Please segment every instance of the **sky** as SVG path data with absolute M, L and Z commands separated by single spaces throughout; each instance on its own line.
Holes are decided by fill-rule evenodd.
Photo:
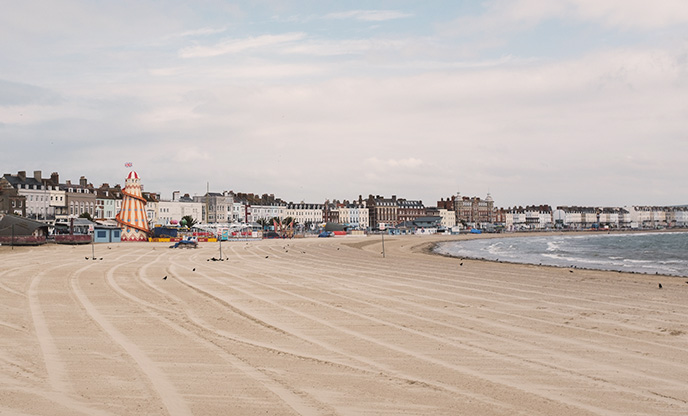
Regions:
M 489 192 L 499 208 L 533 204 L 603 206 L 688 204 L 688 3 L 684 0 L 536 0 L 368 1 L 218 0 L 24 1 L 0 0 L 0 173 L 42 170 L 44 178 L 57 171 L 62 182 L 86 177 L 93 185 L 124 183 L 131 161 L 145 188 L 169 200 L 173 190 L 200 196 L 207 190 L 274 194 L 286 201 L 318 203 L 378 195 L 420 200 L 427 206 L 455 194 L 485 198 Z

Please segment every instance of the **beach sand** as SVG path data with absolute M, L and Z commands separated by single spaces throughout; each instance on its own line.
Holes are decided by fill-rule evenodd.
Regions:
M 385 237 L 385 259 L 379 237 L 277 240 L 222 243 L 223 261 L 207 261 L 219 255 L 219 243 L 201 243 L 198 249 L 169 249 L 166 243 L 127 243 L 95 245 L 96 260 L 90 260 L 92 246 L 0 247 L 0 415 L 613 415 L 688 415 L 688 279 L 463 260 L 427 254 L 427 243 L 450 239 L 443 236 Z

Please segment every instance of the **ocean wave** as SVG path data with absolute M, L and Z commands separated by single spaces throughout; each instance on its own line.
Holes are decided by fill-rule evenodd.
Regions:
M 658 233 L 633 233 L 567 236 L 555 235 L 550 236 L 506 237 L 497 241 L 473 240 L 440 244 L 435 250 L 440 253 L 460 257 L 484 258 L 490 260 L 500 259 L 519 263 L 534 264 L 545 264 L 566 267 L 575 267 L 648 273 L 658 273 L 688 276 L 688 232 L 674 233 Z

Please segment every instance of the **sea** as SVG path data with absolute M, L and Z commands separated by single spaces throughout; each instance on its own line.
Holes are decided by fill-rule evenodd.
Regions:
M 464 258 L 471 258 L 529 264 L 538 264 L 563 267 L 570 267 L 666 275 L 688 276 L 688 232 L 644 232 L 642 233 L 608 233 L 573 235 L 549 234 L 545 235 L 497 238 L 487 238 L 441 243 L 434 248 L 437 253 Z

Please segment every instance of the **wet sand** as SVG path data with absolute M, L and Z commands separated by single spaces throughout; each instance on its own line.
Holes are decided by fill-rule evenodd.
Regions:
M 169 249 L 166 243 L 124 243 L 95 245 L 96 260 L 90 260 L 91 246 L 0 247 L 0 414 L 17 415 L 627 415 L 687 415 L 688 407 L 688 279 L 463 260 L 427 254 L 427 243 L 448 237 L 385 237 L 386 258 L 382 257 L 379 237 L 257 241 L 222 243 L 224 261 L 207 261 L 219 255 L 218 243 L 201 243 L 198 249 Z

